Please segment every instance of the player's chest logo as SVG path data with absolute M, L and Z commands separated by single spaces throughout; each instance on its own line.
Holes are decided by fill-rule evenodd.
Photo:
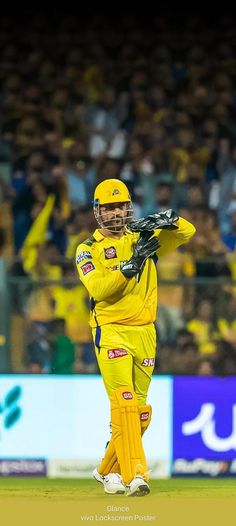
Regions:
M 104 253 L 105 259 L 112 259 L 117 258 L 117 255 L 115 247 L 111 246 L 113 247 L 106 248 L 104 249 Z

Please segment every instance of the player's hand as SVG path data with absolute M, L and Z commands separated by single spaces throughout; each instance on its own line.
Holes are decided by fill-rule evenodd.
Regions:
M 151 237 L 150 233 L 143 233 L 145 234 L 141 234 L 135 246 L 134 247 L 133 253 L 133 257 L 137 259 L 145 259 L 145 260 L 149 257 L 153 256 L 158 248 L 160 247 L 160 242 L 158 238 L 159 237 Z
M 136 275 L 140 276 L 144 266 L 146 260 L 155 254 L 157 250 L 160 246 L 160 242 L 158 238 L 154 237 L 150 238 L 150 232 L 145 234 L 141 235 L 137 243 L 134 248 L 133 255 L 127 262 L 122 265 L 121 270 L 125 277 L 130 278 Z
M 168 210 L 161 212 L 157 214 L 148 215 L 148 216 L 137 220 L 131 221 L 127 226 L 128 230 L 132 232 L 150 232 L 156 229 L 166 229 L 173 230 L 178 228 L 178 226 L 174 224 L 179 218 L 178 214 L 172 209 L 168 209 Z

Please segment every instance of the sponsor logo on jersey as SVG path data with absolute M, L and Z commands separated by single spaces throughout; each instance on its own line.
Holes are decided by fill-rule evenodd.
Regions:
M 126 400 L 133 399 L 133 396 L 131 392 L 128 392 L 126 391 L 122 393 L 123 398 Z
M 155 358 L 145 358 L 142 363 L 141 365 L 146 366 L 154 366 L 155 364 Z
M 140 420 L 143 421 L 147 421 L 149 417 L 149 413 L 148 412 L 144 412 L 140 414 Z
M 84 260 L 88 259 L 92 259 L 92 256 L 90 252 L 86 251 L 83 251 L 79 253 L 76 258 L 76 263 L 78 264 Z
M 85 275 L 90 272 L 94 270 L 95 270 L 95 268 L 92 262 L 88 262 L 81 266 L 81 269 L 83 273 L 83 275 Z
M 105 259 L 112 259 L 117 257 L 116 251 L 114 246 L 104 249 L 105 257 Z
M 112 267 L 107 267 L 109 268 L 113 271 L 119 270 L 120 269 L 120 265 L 118 264 L 119 265 L 115 265 Z
M 108 350 L 108 358 L 111 359 L 124 356 L 128 354 L 126 350 L 121 348 L 116 348 L 118 349 L 112 349 Z
M 112 270 L 112 271 L 119 270 L 120 270 L 121 267 L 122 269 L 123 264 L 127 262 L 127 260 L 123 261 L 121 261 L 121 262 L 117 264 L 112 266 L 113 267 L 106 267 L 108 268 Z

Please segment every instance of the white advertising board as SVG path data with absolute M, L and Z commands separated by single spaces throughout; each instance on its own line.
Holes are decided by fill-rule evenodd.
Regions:
M 0 459 L 43 459 L 47 460 L 49 476 L 85 476 L 90 474 L 92 469 L 99 462 L 103 455 L 105 446 L 110 437 L 109 422 L 109 402 L 100 376 L 54 376 L 0 375 Z M 152 476 L 169 476 L 172 452 L 171 439 L 172 431 L 171 427 L 172 415 L 172 379 L 168 377 L 154 378 L 151 383 L 148 400 L 153 408 L 153 415 L 152 422 L 144 437 L 144 446 Z

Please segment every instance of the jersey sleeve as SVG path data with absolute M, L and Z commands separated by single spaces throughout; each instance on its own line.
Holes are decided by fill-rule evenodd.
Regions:
M 127 284 L 127 280 L 119 270 L 113 271 L 110 269 L 105 269 L 101 264 L 97 256 L 92 247 L 91 248 L 83 244 L 78 246 L 76 253 L 76 264 L 80 279 L 88 291 L 90 296 L 94 298 L 97 301 L 102 301 L 107 299 L 119 291 L 123 290 Z
M 160 256 L 165 255 L 174 250 L 178 247 L 188 242 L 192 237 L 195 234 L 196 230 L 193 224 L 181 217 L 175 223 L 179 228 L 175 230 L 155 230 L 155 235 L 158 235 L 160 242 L 160 247 L 157 251 L 157 255 Z

